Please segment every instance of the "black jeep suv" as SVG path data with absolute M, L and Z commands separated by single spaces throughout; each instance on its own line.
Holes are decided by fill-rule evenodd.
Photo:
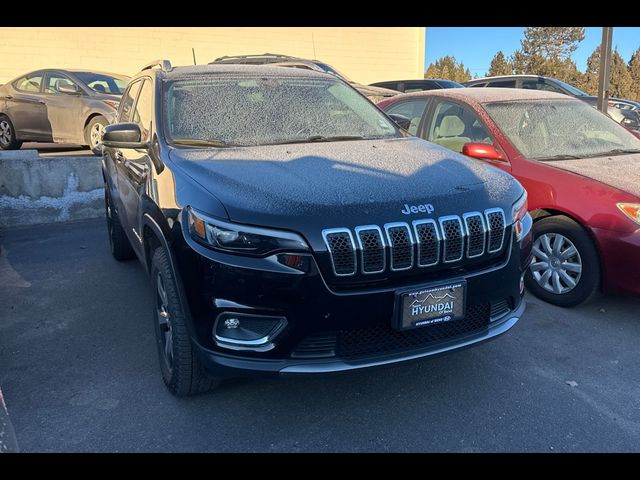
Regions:
M 343 371 L 419 358 L 475 344 L 508 331 L 524 312 L 522 276 L 530 261 L 531 223 L 522 186 L 506 173 L 407 134 L 350 86 L 328 74 L 280 67 L 210 65 L 172 68 L 166 60 L 145 67 L 128 85 L 118 111 L 118 123 L 106 127 L 103 137 L 103 168 L 107 225 L 113 254 L 118 261 L 137 255 L 151 276 L 155 329 L 163 379 L 173 394 L 184 395 L 208 390 L 224 377 L 261 374 L 302 374 Z

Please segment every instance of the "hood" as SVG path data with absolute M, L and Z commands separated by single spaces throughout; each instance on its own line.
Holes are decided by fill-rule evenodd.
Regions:
M 401 93 L 397 91 L 390 89 L 379 87 L 366 85 L 355 82 L 350 82 L 351 86 L 355 88 L 361 93 L 366 96 L 376 96 L 389 97 L 397 95 Z
M 638 180 L 638 173 L 640 170 L 640 154 L 630 154 L 626 155 L 622 155 L 554 161 L 547 163 L 553 167 L 573 172 L 600 182 L 636 196 L 640 198 L 640 183 Z
M 172 149 L 169 156 L 178 167 L 223 203 L 231 220 L 241 223 L 297 229 L 302 225 L 323 228 L 403 221 L 432 216 L 440 216 L 503 205 L 507 214 L 513 202 L 522 191 L 522 187 L 509 175 L 493 167 L 417 138 L 408 138 L 212 149 Z M 402 213 L 405 205 L 414 206 L 430 204 L 436 209 L 431 216 L 423 213 L 407 215 Z

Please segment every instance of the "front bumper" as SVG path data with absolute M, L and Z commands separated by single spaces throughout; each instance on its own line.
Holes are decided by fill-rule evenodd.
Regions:
M 525 311 L 526 302 L 521 300 L 519 306 L 500 319 L 490 324 L 487 329 L 462 336 L 424 348 L 400 353 L 381 355 L 376 357 L 350 361 L 339 359 L 322 360 L 278 359 L 255 359 L 226 355 L 206 349 L 199 345 L 197 347 L 200 358 L 209 372 L 219 376 L 274 375 L 316 374 L 342 372 L 392 364 L 433 356 L 468 347 L 491 340 L 505 333 L 515 325 Z
M 631 233 L 627 233 L 598 228 L 594 228 L 593 232 L 598 242 L 601 256 L 601 261 L 603 272 L 603 290 L 608 293 L 640 295 L 640 229 Z
M 388 364 L 435 355 L 487 341 L 506 332 L 518 321 L 525 308 L 520 287 L 521 279 L 531 260 L 531 231 L 518 243 L 513 234 L 501 260 L 476 271 L 432 278 L 423 274 L 409 279 L 401 285 L 372 287 L 349 291 L 337 291 L 329 287 L 313 260 L 310 272 L 294 274 L 258 266 L 255 260 L 241 260 L 236 256 L 220 255 L 193 241 L 188 235 L 180 237 L 174 246 L 185 302 L 189 308 L 189 329 L 192 341 L 202 363 L 211 374 L 221 377 L 338 372 Z M 397 289 L 421 288 L 427 284 L 452 282 L 457 279 L 465 279 L 467 314 L 464 319 L 445 323 L 441 332 L 431 336 L 434 327 L 424 327 L 400 333 L 391 328 Z M 219 346 L 211 336 L 216 317 L 225 311 L 243 314 L 286 317 L 287 329 L 274 341 L 276 348 L 263 352 L 233 351 Z M 301 346 L 332 333 L 337 337 L 334 354 L 300 355 Z M 495 305 L 502 305 L 499 314 L 494 312 Z M 397 342 L 390 345 L 390 338 Z

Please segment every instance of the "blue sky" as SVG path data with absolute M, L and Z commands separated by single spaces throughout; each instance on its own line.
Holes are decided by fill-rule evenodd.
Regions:
M 499 49 L 508 56 L 520 47 L 520 41 L 523 37 L 524 27 L 426 27 L 426 37 L 425 68 L 431 63 L 443 56 L 450 55 L 463 62 L 470 70 L 472 75 L 484 76 L 489 67 L 491 59 Z M 617 47 L 624 60 L 628 61 L 633 52 L 640 47 L 640 27 L 615 27 L 613 33 L 613 46 Z M 585 37 L 573 55 L 573 59 L 581 71 L 585 71 L 587 58 L 601 41 L 602 31 L 601 27 L 587 27 L 585 31 Z

